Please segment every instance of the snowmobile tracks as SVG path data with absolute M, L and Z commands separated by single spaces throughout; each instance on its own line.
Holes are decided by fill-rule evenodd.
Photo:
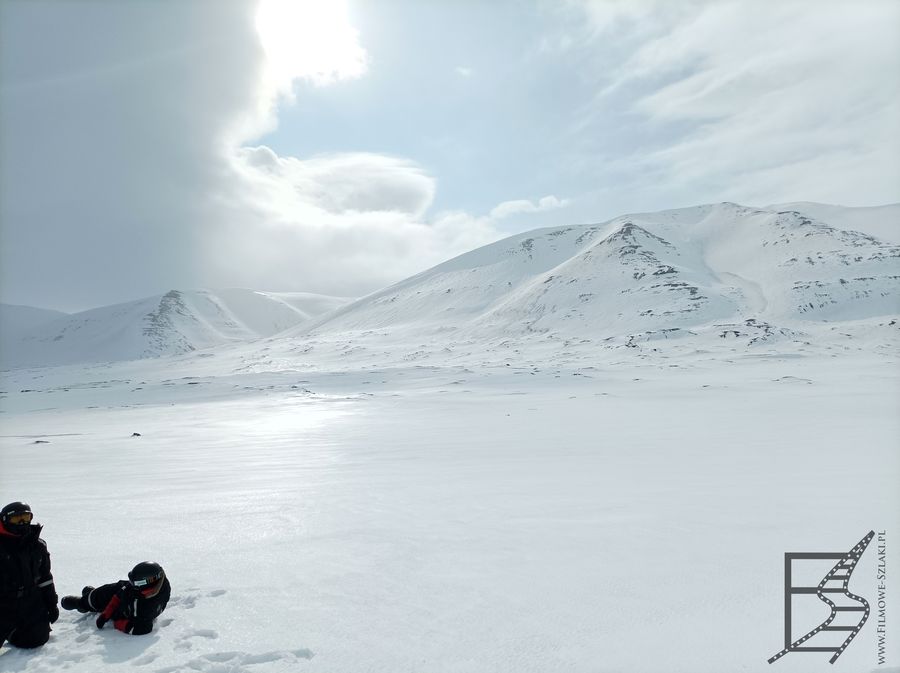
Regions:
M 791 642 L 781 651 L 767 660 L 771 664 L 790 652 L 833 652 L 829 662 L 833 664 L 853 640 L 867 620 L 870 613 L 870 605 L 865 599 L 850 592 L 848 588 L 849 580 L 861 556 L 874 536 L 874 530 L 870 532 L 848 552 L 842 556 L 816 587 L 786 587 L 786 592 L 793 594 L 814 594 L 831 608 L 830 616 L 821 624 L 798 639 Z M 847 632 L 847 636 L 839 646 L 820 647 L 805 645 L 812 637 L 829 632 Z M 854 626 L 832 625 L 838 613 L 853 612 L 861 613 L 858 623 Z M 857 604 L 837 606 L 827 594 L 841 594 Z M 805 557 L 834 557 L 826 554 L 821 555 L 810 554 Z M 786 631 L 785 643 L 790 640 L 790 632 Z M 786 629 L 790 629 L 790 620 L 786 618 Z M 790 601 L 790 596 L 786 594 L 786 601 Z M 833 586 L 838 581 L 841 586 Z

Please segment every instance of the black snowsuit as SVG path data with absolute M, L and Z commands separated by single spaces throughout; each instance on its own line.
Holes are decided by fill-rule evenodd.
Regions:
M 163 612 L 169 599 L 171 590 L 167 577 L 159 591 L 154 597 L 146 598 L 129 582 L 124 580 L 95 588 L 85 587 L 78 609 L 83 612 L 99 612 L 107 620 L 112 621 L 116 629 L 134 635 L 143 635 L 151 632 L 155 618 Z
M 44 541 L 39 537 L 42 529 L 41 525 L 31 524 L 23 535 L 13 535 L 0 524 L 0 646 L 7 640 L 16 647 L 33 648 L 41 646 L 48 641 L 51 623 L 55 622 L 59 615 L 56 593 L 51 573 L 50 556 Z

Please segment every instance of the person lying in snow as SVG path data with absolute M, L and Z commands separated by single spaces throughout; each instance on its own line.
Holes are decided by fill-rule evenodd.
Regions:
M 39 537 L 42 529 L 41 525 L 32 523 L 33 513 L 27 503 L 13 502 L 0 509 L 0 647 L 7 639 L 11 645 L 21 648 L 38 648 L 49 640 L 50 625 L 58 619 L 59 612 L 53 578 L 50 571 L 50 556 L 44 541 Z
M 152 562 L 140 562 L 128 575 L 129 579 L 103 585 L 96 588 L 89 586 L 83 587 L 81 597 L 71 595 L 63 597 L 60 605 L 67 610 L 76 610 L 82 613 L 93 612 L 100 613 L 96 621 L 97 628 L 102 629 L 108 621 L 112 621 L 116 629 L 132 635 L 142 635 L 152 632 L 154 619 L 164 611 L 170 596 L 170 585 L 163 569 L 159 564 Z

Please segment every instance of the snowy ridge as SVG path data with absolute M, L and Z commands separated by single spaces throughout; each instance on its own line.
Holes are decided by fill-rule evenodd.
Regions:
M 57 319 L 64 317 L 68 314 L 59 311 L 19 305 L 0 304 L 0 359 L 4 358 L 3 354 L 14 348 L 16 343 L 31 330 Z
M 897 221 L 897 204 L 880 206 L 850 207 L 809 202 L 793 202 L 768 206 L 763 209 L 778 211 L 796 211 L 814 220 L 826 222 L 837 228 L 861 232 L 890 243 L 900 244 L 900 228 Z
M 127 360 L 180 354 L 230 343 L 249 341 L 275 334 L 343 304 L 347 299 L 303 293 L 276 293 L 237 289 L 222 290 L 170 291 L 164 295 L 90 310 L 44 322 L 9 342 L 2 356 L 4 367 L 61 365 L 65 364 Z
M 653 213 L 622 216 L 604 224 L 541 229 L 506 239 L 455 258 L 293 331 L 292 335 L 328 335 L 387 330 L 418 335 L 450 334 L 468 338 L 499 338 L 530 334 L 617 339 L 628 336 L 719 329 L 720 336 L 739 325 L 763 335 L 788 335 L 825 322 L 889 318 L 900 313 L 900 247 L 863 233 L 842 229 L 793 210 L 766 210 L 726 203 Z M 858 222 L 867 215 L 900 220 L 900 206 L 886 206 L 861 215 L 853 209 L 830 206 L 829 211 Z
M 38 326 L 68 315 L 61 311 L 18 305 L 0 304 L 0 327 L 4 334 L 8 332 L 23 333 Z

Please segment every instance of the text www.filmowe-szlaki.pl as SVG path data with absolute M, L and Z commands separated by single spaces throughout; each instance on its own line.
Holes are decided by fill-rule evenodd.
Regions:
M 877 620 L 876 639 L 878 664 L 882 666 L 885 662 L 886 640 L 886 531 L 879 531 L 877 539 L 877 569 L 876 573 L 877 587 Z

